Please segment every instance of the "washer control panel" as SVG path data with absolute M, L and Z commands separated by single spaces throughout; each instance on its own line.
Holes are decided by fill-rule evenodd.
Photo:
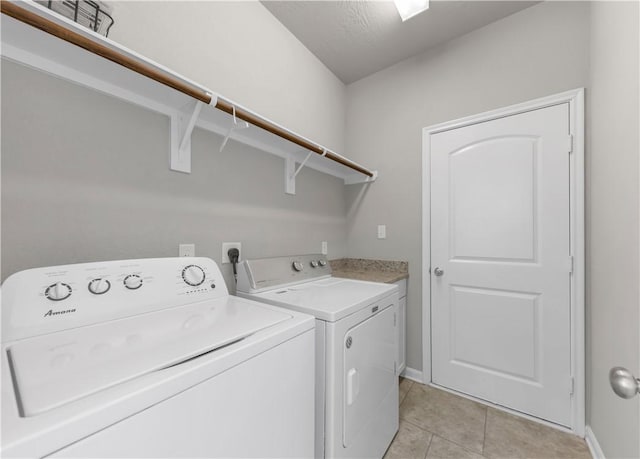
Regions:
M 213 260 L 200 257 L 181 257 L 177 258 L 146 259 L 88 263 L 25 270 L 10 276 L 2 285 L 3 303 L 2 312 L 3 342 L 134 315 L 203 300 L 227 296 L 228 292 L 219 269 Z
M 241 263 L 238 270 L 238 276 L 237 291 L 245 293 L 259 293 L 275 286 L 281 286 L 330 276 L 332 272 L 325 255 L 317 254 L 307 254 L 303 255 L 246 260 Z

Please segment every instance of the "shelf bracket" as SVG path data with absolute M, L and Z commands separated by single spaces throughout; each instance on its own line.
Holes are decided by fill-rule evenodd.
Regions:
M 295 171 L 291 179 L 295 179 L 296 177 L 305 165 L 306 163 L 312 155 L 313 154 L 315 154 L 313 152 L 309 152 L 305 159 L 303 161 Z
M 181 110 L 171 115 L 171 170 L 187 173 L 191 173 L 191 136 L 204 102 L 196 101 L 191 105 L 190 110 Z
M 187 173 L 191 173 L 191 136 L 196 124 L 201 111 L 205 103 L 196 99 L 193 103 L 187 105 L 171 115 L 171 159 L 170 168 L 175 171 Z M 217 102 L 217 96 L 209 94 L 211 98 L 209 105 L 215 106 Z
M 295 165 L 296 163 L 294 154 L 289 155 L 285 160 L 285 194 L 295 195 L 295 180 L 297 176 L 310 158 L 314 153 L 310 151 L 305 158 L 296 169 Z M 325 152 L 326 155 L 326 149 Z
M 292 153 L 285 158 L 285 162 L 284 164 L 285 168 L 284 172 L 285 186 L 285 193 L 291 195 L 295 195 L 295 157 Z

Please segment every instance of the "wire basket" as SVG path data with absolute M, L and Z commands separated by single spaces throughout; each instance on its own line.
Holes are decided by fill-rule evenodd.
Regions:
M 55 12 L 102 35 L 107 36 L 111 27 L 115 23 L 111 15 L 112 8 L 103 2 L 96 0 L 36 0 L 36 2 L 45 6 Z

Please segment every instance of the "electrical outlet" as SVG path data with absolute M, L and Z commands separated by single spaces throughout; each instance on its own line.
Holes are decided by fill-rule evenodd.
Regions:
M 182 257 L 194 257 L 195 255 L 195 244 L 179 244 L 179 256 Z
M 386 239 L 386 225 L 378 225 L 377 230 L 377 235 L 378 239 Z
M 321 252 L 323 255 L 327 255 L 328 251 L 328 246 L 327 241 L 322 241 L 321 246 Z
M 238 260 L 239 262 L 242 258 L 241 243 L 239 242 L 224 242 L 226 243 L 222 243 L 222 264 L 226 264 L 230 263 L 229 257 L 228 254 L 229 249 L 236 248 L 237 248 L 240 253 Z

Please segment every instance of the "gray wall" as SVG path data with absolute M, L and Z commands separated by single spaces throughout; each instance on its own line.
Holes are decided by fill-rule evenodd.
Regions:
M 357 189 L 347 189 L 348 219 L 348 252 L 349 256 L 409 260 L 408 321 L 407 361 L 409 367 L 420 370 L 422 366 L 421 335 L 422 279 L 421 260 L 421 171 L 422 127 L 587 85 L 589 66 L 589 8 L 586 3 L 570 2 L 548 2 L 532 7 L 352 84 L 347 87 L 347 151 L 352 158 L 380 171 L 380 179 L 363 192 Z M 387 240 L 376 240 L 376 224 L 387 224 Z
M 196 243 L 196 253 L 221 262 L 221 241 L 242 241 L 244 258 L 320 251 L 321 241 L 328 241 L 330 258 L 346 255 L 346 214 L 342 181 L 305 168 L 297 178 L 296 196 L 284 195 L 283 160 L 230 141 L 223 153 L 218 153 L 221 137 L 196 129 L 192 141 L 194 168 L 191 176 L 169 171 L 169 122 L 166 117 L 2 61 L 2 280 L 15 271 L 31 267 L 97 260 L 177 255 L 178 243 Z M 330 148 L 343 153 L 345 86 L 258 2 L 114 1 L 116 22 L 110 38 Z M 228 264 L 224 270 L 228 286 L 232 286 Z
M 623 400 L 615 396 L 608 384 L 608 370 L 614 366 L 625 366 L 640 377 L 640 309 L 639 184 L 640 119 L 639 114 L 639 6 L 637 2 L 593 2 L 591 9 L 591 81 L 587 109 L 588 144 L 587 163 L 588 242 L 587 246 L 588 356 L 588 392 L 587 405 L 589 422 L 607 458 L 640 457 L 640 400 Z
M 198 165 L 190 175 L 169 171 L 169 121 L 166 117 L 15 64 L 2 62 L 2 279 L 16 271 L 32 267 L 101 260 L 150 257 L 177 256 L 178 243 L 196 243 L 196 255 L 209 256 L 220 263 L 222 241 L 242 241 L 245 257 L 274 256 L 284 254 L 319 252 L 321 241 L 328 240 L 330 257 L 339 257 L 345 253 L 346 219 L 343 181 L 305 168 L 297 178 L 296 196 L 284 195 L 282 159 L 230 141 L 223 153 L 218 153 L 221 137 L 196 128 L 192 141 L 193 162 Z M 231 287 L 229 266 L 225 265 L 227 284 Z
M 216 91 L 329 148 L 342 154 L 344 144 L 345 86 L 259 2 L 255 1 L 126 1 L 114 2 L 116 22 L 111 33 L 110 38 Z

